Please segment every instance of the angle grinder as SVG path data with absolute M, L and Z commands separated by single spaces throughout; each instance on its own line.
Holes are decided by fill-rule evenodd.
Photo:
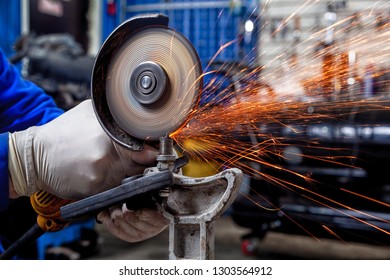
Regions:
M 128 202 L 142 196 L 158 191 L 161 199 L 158 206 L 170 222 L 169 228 L 170 236 L 169 247 L 170 259 L 209 259 L 214 257 L 214 222 L 232 203 L 238 191 L 243 172 L 234 168 L 209 177 L 193 178 L 178 174 L 178 170 L 188 162 L 183 158 L 176 159 L 173 149 L 173 140 L 169 136 L 186 124 L 196 109 L 202 88 L 202 68 L 198 55 L 189 41 L 180 33 L 168 27 L 168 17 L 161 15 L 148 15 L 133 18 L 125 22 L 112 32 L 102 46 L 95 61 L 92 77 L 92 100 L 96 115 L 102 127 L 112 140 L 128 149 L 135 151 L 141 151 L 145 143 L 159 141 L 160 152 L 157 158 L 157 166 L 145 169 L 145 174 L 124 179 L 121 185 L 93 196 L 75 202 L 59 203 L 54 199 L 50 199 L 59 209 L 54 217 L 50 214 L 45 221 L 46 228 L 55 229 L 51 222 L 58 218 L 60 225 L 87 216 L 91 216 L 113 205 Z M 38 225 L 33 228 L 6 252 L 0 258 L 5 259 L 10 257 L 24 244 L 33 237 L 37 237 L 44 229 Z M 39 215 L 46 216 L 45 211 L 40 211 Z
M 98 119 L 106 133 L 117 143 L 131 150 L 136 151 L 142 150 L 145 141 L 156 141 L 163 136 L 167 137 L 182 126 L 186 124 L 197 105 L 202 87 L 202 67 L 197 53 L 189 41 L 180 33 L 168 27 L 169 18 L 163 15 L 146 15 L 133 18 L 123 23 L 113 31 L 101 47 L 94 64 L 91 84 L 93 105 Z M 171 183 L 172 179 L 169 172 L 160 172 L 146 178 L 127 178 L 119 187 L 91 198 L 85 202 L 81 201 L 73 205 L 71 201 L 67 201 L 41 191 L 31 196 L 31 203 L 38 215 L 37 224 L 11 246 L 0 258 L 5 259 L 10 258 L 26 244 L 31 242 L 47 231 L 59 231 L 67 225 L 68 221 L 80 216 L 95 213 L 113 204 L 122 202 L 130 198 L 165 186 Z M 62 212 L 60 210 L 64 205 L 68 205 Z M 168 155 L 161 155 L 163 159 Z

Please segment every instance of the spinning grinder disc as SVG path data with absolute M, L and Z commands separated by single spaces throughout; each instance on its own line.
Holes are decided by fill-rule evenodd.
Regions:
M 108 107 L 114 119 L 121 128 L 130 135 L 140 139 L 157 140 L 162 136 L 174 132 L 187 122 L 197 104 L 202 84 L 200 76 L 201 70 L 201 65 L 196 52 L 186 38 L 173 30 L 156 26 L 142 30 L 132 36 L 117 50 L 109 63 L 106 84 L 106 95 Z

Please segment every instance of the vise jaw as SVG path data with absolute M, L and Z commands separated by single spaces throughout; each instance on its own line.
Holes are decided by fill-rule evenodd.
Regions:
M 242 178 L 242 172 L 238 169 L 232 168 L 212 176 L 201 178 L 195 178 L 174 174 L 174 182 L 170 189 L 169 196 L 163 200 L 162 207 L 165 217 L 170 221 L 169 228 L 169 259 L 173 260 L 184 259 L 197 259 L 201 260 L 214 259 L 214 246 L 215 236 L 214 223 L 229 207 L 232 203 L 237 195 Z

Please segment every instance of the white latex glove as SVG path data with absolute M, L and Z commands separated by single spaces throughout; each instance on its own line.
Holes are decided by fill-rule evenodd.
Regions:
M 134 211 L 126 209 L 126 203 L 121 206 L 112 207 L 98 214 L 97 220 L 104 224 L 109 231 L 115 236 L 127 242 L 138 242 L 152 237 L 162 232 L 167 226 L 169 222 L 158 210 L 152 209 L 147 209 L 147 208 Z
M 29 196 L 40 189 L 66 199 L 80 199 L 103 191 L 120 184 L 121 180 L 126 177 L 142 173 L 147 165 L 152 165 L 155 161 L 158 151 L 147 145 L 142 152 L 132 152 L 116 145 L 111 140 L 103 130 L 97 120 L 90 100 L 83 102 L 54 120 L 42 126 L 30 128 L 24 131 L 12 133 L 9 138 L 9 171 L 12 184 L 17 194 L 21 196 Z

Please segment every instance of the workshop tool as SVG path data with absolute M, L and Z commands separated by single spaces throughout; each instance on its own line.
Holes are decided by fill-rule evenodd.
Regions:
M 116 204 L 129 202 L 134 197 L 151 193 L 158 207 L 170 221 L 169 229 L 170 234 L 169 259 L 214 259 L 214 221 L 228 208 L 235 198 L 242 178 L 242 172 L 238 169 L 229 169 L 213 176 L 202 178 L 193 178 L 180 175 L 180 168 L 187 163 L 186 158 L 177 158 L 173 148 L 173 140 L 168 136 L 186 124 L 196 109 L 202 87 L 202 68 L 198 55 L 189 41 L 181 34 L 168 27 L 168 17 L 161 15 L 148 15 L 134 18 L 125 22 L 112 32 L 101 48 L 95 62 L 92 77 L 92 101 L 97 118 L 105 131 L 113 141 L 133 151 L 141 151 L 146 142 L 152 143 L 159 140 L 159 153 L 156 167 L 147 168 L 142 176 L 131 177 L 124 180 L 120 186 L 90 197 L 66 205 L 51 198 L 46 208 L 53 205 L 57 206 L 55 219 L 50 216 L 49 221 L 40 222 L 47 227 L 38 227 L 40 232 L 50 228 L 57 229 L 53 224 L 63 224 L 87 216 L 96 215 L 100 211 Z M 12 256 L 7 251 L 1 258 Z
M 162 15 L 147 15 L 130 20 L 118 27 L 103 44 L 96 61 L 92 79 L 92 96 L 97 116 L 104 129 L 114 141 L 133 150 L 141 149 L 145 140 L 152 141 L 160 138 L 160 151 L 157 167 L 145 169 L 144 177 L 167 170 L 172 172 L 173 182 L 165 192 L 159 192 L 163 200 L 159 204 L 166 218 L 170 220 L 169 231 L 170 236 L 169 259 L 214 259 L 214 222 L 232 203 L 238 191 L 243 173 L 237 169 L 230 169 L 213 176 L 202 178 L 192 178 L 179 175 L 175 166 L 176 157 L 173 151 L 173 140 L 168 136 L 187 123 L 196 107 L 202 87 L 202 68 L 198 55 L 189 41 L 181 34 L 168 28 L 168 18 Z

